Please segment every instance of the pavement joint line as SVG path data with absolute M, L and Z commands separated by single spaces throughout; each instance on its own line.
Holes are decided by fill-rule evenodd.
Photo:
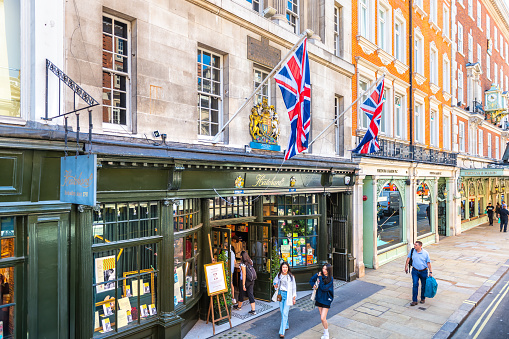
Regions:
M 486 283 L 488 283 L 492 284 L 496 282 L 495 280 L 486 280 Z
M 501 275 L 497 275 L 497 273 L 495 273 L 491 276 L 489 280 L 491 280 L 495 281 L 495 284 L 490 285 L 488 289 L 484 292 L 479 300 L 475 306 L 470 310 L 463 316 L 459 322 L 457 322 L 455 327 L 450 331 L 439 330 L 434 336 L 433 338 L 435 338 L 440 331 L 445 332 L 446 338 L 452 338 L 453 335 L 459 327 L 473 311 L 477 306 L 477 304 L 481 302 L 491 291 L 499 280 L 501 280 L 502 276 L 509 271 L 509 264 L 502 264 L 500 268 L 499 269 L 503 267 L 507 267 Z M 453 313 L 446 322 L 446 323 L 450 321 L 449 319 L 451 319 L 454 315 Z M 478 289 L 478 290 L 482 288 L 482 286 Z
M 474 306 L 477 305 L 477 302 L 476 302 L 469 300 L 465 300 L 464 303 L 474 305 Z

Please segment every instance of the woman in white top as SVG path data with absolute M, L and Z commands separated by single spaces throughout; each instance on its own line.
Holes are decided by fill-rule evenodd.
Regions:
M 277 301 L 277 295 L 280 294 L 281 296 L 281 300 L 279 303 L 281 315 L 281 323 L 279 333 L 280 338 L 284 338 L 285 331 L 289 329 L 289 321 L 288 316 L 289 310 L 291 305 L 295 305 L 296 299 L 296 293 L 297 291 L 295 278 L 291 272 L 289 265 L 286 261 L 281 263 L 279 272 L 274 279 L 274 287 L 276 291 L 273 297 L 273 301 Z

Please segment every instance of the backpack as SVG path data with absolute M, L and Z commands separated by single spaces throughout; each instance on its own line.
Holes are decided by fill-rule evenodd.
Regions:
M 426 281 L 425 290 L 424 296 L 427 298 L 433 298 L 436 294 L 438 285 L 435 278 L 431 277 L 427 277 Z
M 253 281 L 257 279 L 257 274 L 253 266 L 246 262 L 245 264 L 246 266 L 246 280 L 249 281 Z

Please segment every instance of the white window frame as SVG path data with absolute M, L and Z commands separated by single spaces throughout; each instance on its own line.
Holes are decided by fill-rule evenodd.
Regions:
M 473 20 L 474 20 L 473 13 L 473 0 L 468 0 L 468 14 L 472 19 Z
M 473 63 L 474 62 L 473 57 L 473 38 L 471 34 L 469 32 L 468 37 L 468 61 L 469 63 Z
M 102 16 L 112 20 L 112 26 L 114 26 L 114 22 L 117 21 L 127 26 L 127 54 L 123 55 L 115 52 L 115 38 L 112 40 L 113 46 L 113 63 L 115 63 L 115 55 L 127 58 L 128 72 L 118 71 L 112 68 L 107 68 L 103 65 L 102 69 L 103 73 L 108 72 L 112 75 L 111 80 L 111 89 L 113 94 L 114 86 L 114 76 L 117 75 L 124 78 L 126 83 L 125 87 L 125 91 L 118 90 L 119 93 L 125 93 L 126 107 L 125 106 L 126 116 L 126 124 L 124 125 L 119 123 L 102 121 L 103 129 L 107 131 L 120 132 L 130 132 L 132 128 L 131 95 L 132 91 L 131 74 L 132 66 L 131 53 L 132 37 L 131 24 L 130 22 L 109 14 L 103 12 Z M 107 107 L 112 108 L 112 117 L 114 114 L 114 108 L 115 108 L 113 96 L 111 99 L 112 105 Z M 112 36 L 115 37 L 114 29 L 112 27 Z M 108 88 L 103 87 L 103 91 Z M 104 108 L 105 104 L 101 104 Z M 105 34 L 103 29 L 102 34 Z M 116 79 L 120 81 L 120 78 Z
M 437 0 L 429 0 L 430 10 L 430 15 L 429 22 L 431 22 L 437 24 L 437 11 L 438 13 L 437 4 Z
M 378 3 L 377 19 L 378 35 L 378 46 L 391 55 L 392 47 L 392 41 L 391 37 L 392 29 L 392 9 L 382 2 L 380 0 Z M 385 16 L 382 21 L 382 17 L 380 16 L 380 12 L 384 12 Z
M 479 1 L 477 1 L 477 27 L 480 28 L 482 27 L 482 10 L 481 5 Z
M 481 47 L 478 43 L 477 46 L 477 62 L 478 62 L 480 67 L 482 68 L 482 61 L 481 63 L 482 57 L 482 52 Z
M 479 129 L 478 132 L 478 146 L 479 144 L 478 154 L 479 156 L 484 157 L 484 134 L 482 129 Z
M 414 58 L 415 62 L 415 71 L 420 74 L 424 76 L 424 37 L 419 32 L 415 32 L 415 40 L 414 44 L 415 52 Z
M 367 99 L 368 95 L 369 94 L 364 94 L 359 101 L 357 105 L 358 109 L 359 125 L 361 129 L 368 129 L 370 121 L 368 119 L 364 111 L 360 109 L 360 105 Z M 371 81 L 368 80 L 364 78 L 359 78 L 358 93 L 360 94 L 366 91 L 371 85 Z M 363 87 L 361 83 L 362 83 L 366 84 L 365 89 L 361 87 Z
M 463 105 L 464 103 L 464 81 L 463 72 L 460 70 L 458 70 L 458 102 L 461 102 Z
M 443 148 L 447 150 L 449 150 L 451 149 L 450 144 L 450 137 L 451 133 L 450 122 L 450 116 L 445 114 L 443 114 L 443 134 L 442 132 L 443 138 Z
M 267 98 L 267 103 L 270 107 L 271 103 L 271 81 L 269 78 L 260 89 L 260 91 L 256 93 L 253 99 L 253 104 L 256 105 L 262 102 L 263 98 Z M 257 73 L 260 73 L 262 82 L 266 77 L 267 77 L 270 72 L 271 71 L 267 71 L 260 68 L 255 65 L 253 69 L 253 90 L 256 89 L 261 82 L 257 82 Z M 262 94 L 264 89 L 266 89 L 266 94 Z M 262 99 L 257 99 L 260 98 Z
M 446 53 L 443 56 L 443 90 L 448 93 L 451 93 L 450 84 L 450 62 Z
M 217 99 L 218 101 L 217 116 L 218 114 L 218 121 L 213 124 L 218 126 L 217 132 L 222 127 L 223 117 L 223 102 L 224 104 L 223 95 L 223 56 L 215 52 L 208 50 L 204 48 L 198 47 L 197 49 L 197 53 L 201 52 L 210 54 L 212 60 L 212 56 L 219 57 L 219 67 L 211 67 L 211 69 L 218 69 L 219 71 L 219 94 L 212 93 L 212 90 L 209 92 L 197 89 L 198 101 L 198 107 L 197 105 L 198 113 L 198 138 L 200 139 L 209 140 L 214 138 L 217 133 L 213 133 L 213 129 L 211 127 L 210 122 L 212 119 L 212 99 Z M 201 96 L 208 97 L 210 98 L 208 110 L 209 120 L 209 135 L 201 134 L 201 125 L 202 121 L 201 114 Z M 209 80 L 212 88 L 212 73 L 210 79 L 203 77 L 204 74 L 202 73 L 202 89 L 206 80 Z M 203 65 L 203 57 L 200 64 L 196 58 L 196 65 Z M 200 77 L 197 73 L 197 79 Z M 203 108 L 207 110 L 207 107 L 203 107 Z M 218 82 L 214 80 L 214 82 Z
M 384 103 L 382 107 L 382 111 L 380 123 L 380 134 L 388 136 L 391 136 L 391 127 L 390 123 L 392 120 L 392 96 L 391 98 L 392 88 L 388 87 L 386 82 L 384 89 Z
M 439 145 L 439 133 L 438 124 L 439 118 L 438 111 L 433 109 L 431 110 L 430 111 L 430 145 L 434 147 L 438 147 Z
M 396 93 L 394 103 L 394 137 L 401 139 L 405 139 L 405 131 L 404 127 L 405 125 L 405 118 L 406 96 L 402 95 L 403 94 Z M 398 103 L 399 100 L 399 105 Z
M 342 12 L 341 7 L 337 6 L 334 6 L 334 55 L 341 57 L 342 46 L 341 45 L 342 40 L 341 37 L 341 20 Z
M 500 141 L 499 136 L 496 136 L 495 139 L 495 159 L 499 160 L 500 158 L 499 150 L 501 149 L 499 149 Z
M 293 28 L 293 30 L 295 34 L 299 34 L 300 32 L 300 1 L 298 0 L 286 0 L 286 17 L 288 22 Z M 289 9 L 289 4 L 291 3 L 292 5 L 292 9 Z
M 400 61 L 405 64 L 407 63 L 406 46 L 406 21 L 403 15 L 402 15 L 397 11 L 395 9 L 394 14 L 394 56 Z M 399 25 L 400 29 L 399 30 L 399 44 L 396 44 L 397 34 L 396 25 Z M 395 49 L 399 46 L 398 52 Z
M 496 25 L 494 27 L 494 48 L 498 50 L 498 29 Z
M 505 60 L 509 62 L 509 57 L 508 53 L 509 53 L 508 47 L 508 43 L 506 41 L 505 44 Z
M 372 14 L 371 16 L 372 1 L 368 0 L 359 0 L 359 9 L 360 7 L 359 14 L 359 35 L 360 35 L 371 41 L 372 39 Z M 365 18 L 364 16 L 365 13 Z
M 494 79 L 493 83 L 498 84 L 498 67 L 497 63 L 494 63 Z
M 486 33 L 487 39 L 490 39 L 491 31 L 491 19 L 488 13 L 486 15 Z
M 446 37 L 448 38 L 450 37 L 449 20 L 450 22 L 449 8 L 444 3 L 443 8 L 443 32 Z
M 458 39 L 457 48 L 459 53 L 464 54 L 464 32 L 462 24 L 458 22 Z
M 344 120 L 342 116 L 341 118 L 337 119 L 335 125 L 335 150 L 336 154 L 342 156 L 344 153 L 344 147 L 339 147 L 342 145 L 344 146 L 344 141 L 340 142 L 341 135 L 344 140 L 344 126 L 342 134 L 340 129 L 344 124 Z M 338 95 L 334 95 L 334 114 L 335 112 L 334 118 L 336 119 L 344 108 L 342 105 L 344 105 L 344 98 Z
M 438 80 L 438 50 L 433 42 L 430 45 L 430 58 L 429 56 L 430 64 L 430 83 L 432 83 L 438 85 L 439 81 Z
M 487 79 L 491 80 L 491 59 L 489 54 L 486 54 L 486 75 Z
M 465 123 L 461 121 L 459 121 L 458 124 L 458 137 L 459 151 L 461 152 L 465 152 Z
M 415 142 L 421 144 L 425 144 L 425 125 L 424 121 L 425 111 L 425 103 L 421 101 L 416 100 L 414 104 L 415 118 L 414 126 L 415 128 Z
M 487 144 L 488 158 L 493 158 L 492 149 L 492 137 L 491 133 L 488 133 L 487 136 Z
M 501 55 L 503 54 L 503 42 L 504 44 L 503 36 L 504 35 L 500 34 L 499 39 L 499 47 L 498 49 Z

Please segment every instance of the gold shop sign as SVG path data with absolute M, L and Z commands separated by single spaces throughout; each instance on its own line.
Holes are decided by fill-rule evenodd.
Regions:
M 269 186 L 274 187 L 281 187 L 283 186 L 285 182 L 285 178 L 284 177 L 278 180 L 273 176 L 269 175 L 261 174 L 257 174 L 255 184 L 252 185 L 252 187 L 265 187 Z

